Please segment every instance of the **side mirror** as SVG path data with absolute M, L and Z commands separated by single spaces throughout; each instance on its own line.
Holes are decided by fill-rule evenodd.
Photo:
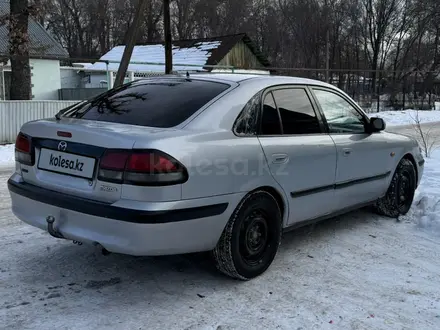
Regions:
M 376 117 L 372 117 L 371 119 L 370 117 L 370 130 L 373 132 L 377 132 L 382 131 L 386 129 L 386 125 L 385 121 L 381 118 Z

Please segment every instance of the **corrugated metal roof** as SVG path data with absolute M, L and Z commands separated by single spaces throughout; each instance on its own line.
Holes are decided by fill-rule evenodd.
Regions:
M 230 35 L 199 39 L 179 40 L 173 41 L 173 69 L 179 71 L 205 70 L 209 71 L 223 59 L 239 41 L 243 41 L 257 57 L 263 66 L 270 66 L 267 58 L 260 53 L 246 34 L 238 34 L 234 35 Z M 164 43 L 145 43 L 134 47 L 129 66 L 127 71 L 148 72 L 162 72 L 164 69 L 164 65 L 159 63 L 164 63 L 165 59 L 165 52 Z M 113 71 L 117 71 L 125 48 L 124 44 L 115 47 L 100 58 L 100 60 L 113 61 L 118 63 L 109 63 L 108 68 Z M 93 64 L 82 63 L 85 70 L 96 70 L 105 71 L 107 67 L 105 63 L 101 62 L 97 62 Z M 139 64 L 141 63 L 152 63 L 150 64 Z M 138 62 L 137 64 L 132 62 Z
M 193 39 L 181 40 L 173 40 L 173 46 L 181 48 L 191 48 L 196 47 L 202 43 L 206 44 L 213 43 L 219 43 L 218 47 L 214 47 L 208 50 L 210 53 L 207 60 L 206 65 L 217 65 L 231 50 L 236 44 L 242 41 L 246 44 L 255 55 L 263 66 L 271 66 L 267 58 L 264 54 L 260 52 L 249 36 L 245 33 L 239 33 L 237 34 L 227 35 Z M 145 43 L 141 45 L 155 45 L 160 44 L 164 45 L 163 41 L 162 43 Z M 140 47 L 140 44 L 136 45 Z
M 69 56 L 68 52 L 39 24 L 32 19 L 29 19 L 29 26 L 28 24 L 30 43 L 30 53 L 31 57 L 43 56 L 50 57 L 58 57 L 65 58 Z M 0 56 L 8 56 L 9 52 L 9 46 L 8 25 L 0 25 Z M 0 0 L 0 15 L 10 14 L 10 5 L 8 0 Z
M 190 47 L 179 47 L 173 44 L 173 57 L 174 69 L 179 71 L 196 70 L 203 70 L 213 50 L 218 48 L 222 43 L 216 41 L 214 42 L 200 42 L 195 44 Z M 163 63 L 165 58 L 165 47 L 161 44 L 152 44 L 150 45 L 143 45 L 135 46 L 130 61 L 134 62 Z M 139 64 L 131 63 L 128 68 L 129 71 L 148 72 L 162 72 L 165 66 L 158 64 Z M 120 62 L 122 58 L 125 46 L 116 46 L 99 59 L 103 60 Z M 98 62 L 92 65 L 84 65 L 86 69 L 93 70 L 106 70 L 106 64 L 102 62 Z M 116 71 L 119 67 L 119 63 L 109 63 L 109 69 Z
M 246 33 L 240 33 L 238 34 L 228 35 L 211 37 L 205 38 L 182 40 L 178 40 L 173 42 L 174 45 L 181 47 L 185 47 L 189 48 L 194 47 L 197 43 L 204 42 L 219 42 L 222 44 L 220 46 L 212 50 L 211 54 L 207 61 L 206 65 L 217 65 L 232 49 L 236 44 L 242 41 L 249 47 L 252 52 L 258 59 L 260 63 L 264 66 L 269 66 L 270 64 L 266 56 L 263 55 L 257 48 L 251 39 Z

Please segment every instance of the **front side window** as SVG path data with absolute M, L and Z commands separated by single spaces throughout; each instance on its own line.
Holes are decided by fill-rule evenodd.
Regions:
M 364 118 L 350 103 L 340 96 L 331 92 L 323 90 L 314 90 L 314 92 L 326 119 L 329 129 L 329 133 L 365 133 L 365 125 L 366 123 Z
M 282 124 L 284 134 L 308 134 L 321 133 L 321 130 L 318 119 L 305 89 L 296 88 L 294 89 L 285 89 L 275 90 L 273 93 L 275 101 L 280 113 Z

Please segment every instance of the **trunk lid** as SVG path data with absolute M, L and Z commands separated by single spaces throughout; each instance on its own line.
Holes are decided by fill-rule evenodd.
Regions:
M 92 121 L 76 119 L 61 119 L 63 120 L 50 119 L 31 122 L 24 124 L 21 131 L 32 138 L 32 142 L 35 152 L 35 162 L 34 166 L 21 165 L 23 178 L 25 182 L 53 190 L 85 198 L 112 203 L 120 199 L 124 185 L 108 182 L 102 182 L 97 179 L 99 161 L 107 149 L 118 149 L 131 150 L 138 139 L 145 141 L 159 133 L 173 129 L 153 128 L 114 123 Z

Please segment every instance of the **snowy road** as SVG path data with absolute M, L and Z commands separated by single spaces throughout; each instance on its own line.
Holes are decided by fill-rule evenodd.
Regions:
M 212 269 L 206 255 L 179 256 L 156 258 L 140 258 L 117 255 L 103 256 L 91 247 L 81 246 L 52 238 L 46 233 L 21 223 L 12 216 L 6 183 L 10 170 L 0 170 L 0 329 L 243 329 L 440 329 L 440 234 L 421 229 L 415 225 L 413 217 L 409 216 L 398 222 L 373 215 L 366 210 L 356 212 L 286 234 L 278 256 L 269 271 L 261 277 L 249 282 L 239 282 L 227 279 Z M 437 174 L 435 163 L 427 172 Z
M 440 122 L 434 122 L 430 123 L 425 123 L 421 125 L 422 131 L 424 135 L 428 137 L 428 144 L 430 141 L 434 142 L 437 147 L 440 146 Z M 416 133 L 414 126 L 410 124 L 411 125 L 397 126 L 391 126 L 387 128 L 387 131 L 394 132 L 411 136 L 415 138 L 420 142 L 420 134 Z

